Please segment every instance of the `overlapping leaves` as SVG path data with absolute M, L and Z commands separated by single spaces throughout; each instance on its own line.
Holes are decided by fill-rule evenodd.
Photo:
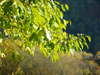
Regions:
M 88 46 L 85 40 L 84 39 L 83 35 L 79 36 L 79 38 L 71 34 L 68 34 L 64 33 L 62 29 L 65 29 L 66 31 L 66 26 L 69 22 L 71 25 L 71 21 L 70 21 L 63 19 L 63 13 L 61 12 L 64 11 L 69 10 L 69 8 L 67 4 L 64 5 L 59 3 L 55 1 L 55 3 L 54 4 L 53 0 L 9 0 L 2 2 L 1 0 L 0 5 L 0 28 L 3 28 L 7 36 L 13 39 L 14 40 L 18 39 L 24 44 L 19 48 L 23 48 L 30 51 L 32 55 L 33 52 L 34 54 L 34 47 L 35 45 L 39 46 L 40 51 L 42 52 L 44 56 L 52 56 L 52 53 L 54 53 L 53 57 L 56 59 L 58 59 L 57 51 L 58 52 L 62 52 L 62 50 L 65 54 L 67 50 L 69 53 L 75 51 L 79 51 L 80 48 L 84 49 L 83 48 L 83 44 L 85 44 L 88 48 Z M 89 40 L 89 41 L 91 40 L 89 36 L 85 36 L 90 39 Z M 61 11 L 60 10 L 60 6 L 62 9 L 62 11 Z M 14 56 L 14 53 L 11 55 Z

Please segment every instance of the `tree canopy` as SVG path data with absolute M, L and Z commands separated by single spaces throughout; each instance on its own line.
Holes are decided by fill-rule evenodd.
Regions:
M 67 51 L 69 55 L 71 51 L 72 54 L 75 50 L 76 51 L 82 50 L 84 45 L 86 45 L 88 49 L 89 48 L 86 42 L 85 36 L 86 37 L 87 37 L 90 43 L 91 39 L 90 36 L 89 36 L 82 34 L 77 34 L 77 36 L 73 35 L 74 34 L 69 34 L 63 31 L 63 29 L 66 30 L 66 27 L 69 22 L 71 26 L 71 22 L 70 20 L 66 20 L 62 17 L 64 16 L 63 13 L 64 12 L 68 10 L 69 10 L 69 8 L 67 4 L 60 4 L 59 2 L 51 0 L 1 0 L 0 3 L 0 28 L 4 29 L 4 32 L 2 33 L 0 33 L 0 42 L 2 46 L 2 40 L 6 38 L 4 37 L 7 36 L 7 38 L 13 41 L 18 40 L 20 41 L 16 44 L 21 49 L 28 50 L 30 54 L 32 54 L 34 55 L 35 46 L 37 45 L 41 53 L 43 53 L 43 56 L 50 56 L 56 60 L 57 58 L 58 60 L 58 52 L 61 52 L 66 53 L 66 51 Z M 4 56 L 3 51 L 1 48 L 0 53 L 2 57 Z M 12 54 L 12 58 L 15 56 L 16 52 L 17 51 L 13 51 Z M 53 52 L 53 56 L 52 54 Z

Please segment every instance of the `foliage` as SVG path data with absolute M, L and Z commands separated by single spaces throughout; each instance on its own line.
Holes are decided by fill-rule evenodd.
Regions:
M 70 22 L 71 25 L 71 21 L 65 20 L 63 17 L 63 12 L 66 12 L 64 11 L 69 10 L 69 8 L 67 4 L 60 4 L 59 2 L 51 0 L 4 0 L 0 1 L 0 28 L 2 28 L 4 29 L 4 33 L 0 33 L 2 36 L 0 40 L 0 43 L 2 43 L 2 39 L 6 38 L 5 37 L 5 36 L 10 39 L 10 40 L 15 41 L 18 39 L 19 41 L 16 45 L 21 49 L 28 50 L 30 54 L 34 54 L 36 44 L 38 46 L 41 53 L 43 53 L 43 56 L 50 56 L 56 60 L 57 58 L 58 60 L 58 52 L 61 52 L 66 53 L 67 50 L 70 55 L 70 52 L 76 51 L 79 52 L 79 50 L 83 49 L 83 45 L 86 45 L 88 49 L 88 46 L 86 42 L 85 37 L 87 37 L 91 42 L 91 38 L 88 36 L 83 35 L 85 34 L 77 34 L 77 36 L 75 36 L 72 34 L 68 34 L 65 32 L 63 32 L 63 29 L 66 30 L 66 25 Z M 15 61 L 15 56 L 17 52 L 16 51 L 11 53 L 13 61 L 14 63 Z M 1 55 L 3 50 L 1 48 Z M 61 12 L 60 10 L 60 6 L 62 10 Z M 50 55 L 53 53 L 54 53 L 54 55 Z M 5 35 L 2 34 L 4 34 L 5 32 Z
M 82 52 L 82 51 L 78 53 L 76 52 L 75 51 L 74 56 L 72 55 L 69 56 L 67 52 L 63 57 L 63 53 L 58 53 L 59 57 L 59 58 L 56 62 L 52 62 L 52 60 L 49 60 L 51 59 L 44 57 L 46 58 L 42 58 L 43 56 L 38 49 L 38 47 L 36 47 L 34 58 L 31 54 L 30 56 L 28 51 L 20 50 L 20 48 L 15 45 L 15 43 L 11 42 L 13 41 L 6 39 L 8 40 L 3 41 L 3 45 L 2 45 L 4 49 L 6 47 L 6 50 L 3 52 L 6 54 L 6 58 L 2 58 L 2 64 L 0 68 L 0 75 L 99 75 L 100 73 L 100 68 L 97 63 L 94 63 L 94 61 L 91 61 L 87 60 L 83 61 L 84 58 L 89 58 L 87 57 L 94 56 L 90 53 Z M 15 59 L 17 60 L 13 63 L 11 60 L 13 59 L 11 59 L 11 55 L 13 51 L 17 51 L 26 59 L 22 60 L 18 60 L 18 58 Z M 10 47 L 14 48 L 14 50 L 10 48 Z M 7 46 L 7 45 L 8 44 L 11 47 L 8 46 Z M 18 41 L 17 39 L 16 44 Z M 4 42 L 8 43 L 7 44 L 4 44 L 6 43 Z M 17 55 L 14 56 L 17 57 Z

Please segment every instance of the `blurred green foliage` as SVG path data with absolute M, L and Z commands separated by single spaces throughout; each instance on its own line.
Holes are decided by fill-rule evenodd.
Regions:
M 33 55 L 34 57 L 35 45 L 37 45 L 38 46 L 40 51 L 43 55 L 45 58 L 45 56 L 49 57 L 52 56 L 52 60 L 57 60 L 58 58 L 58 52 L 61 52 L 66 53 L 68 50 L 68 54 L 72 53 L 75 51 L 79 52 L 79 51 L 83 49 L 84 45 L 88 48 L 89 48 L 88 43 L 87 45 L 86 38 L 85 38 L 86 36 L 90 43 L 91 41 L 91 37 L 88 36 L 83 34 L 79 34 L 75 35 L 64 32 L 63 33 L 63 29 L 66 30 L 66 25 L 69 23 L 71 26 L 71 20 L 67 20 L 62 17 L 64 17 L 63 12 L 67 11 L 69 10 L 69 6 L 66 4 L 60 4 L 59 2 L 51 0 L 4 0 L 0 1 L 0 29 L 4 30 L 0 32 L 0 43 L 2 46 L 2 40 L 6 38 L 7 38 L 14 42 L 17 40 L 21 40 L 15 45 L 17 46 L 21 49 L 29 51 L 29 53 Z M 13 51 L 11 54 L 11 56 L 14 63 L 16 60 L 16 55 L 19 56 L 19 60 L 21 56 L 17 55 L 20 53 L 16 51 Z M 3 49 L 0 49 L 0 56 L 3 58 L 6 54 L 3 53 Z M 54 53 L 54 55 L 50 55 L 53 53 Z M 76 4 L 75 2 L 73 6 Z M 72 10 L 72 12 L 74 11 L 76 10 Z M 76 17 L 75 20 L 77 20 Z M 74 19 L 73 16 L 72 18 Z M 61 11 L 60 9 L 61 7 Z M 12 47 L 11 48 L 12 50 Z

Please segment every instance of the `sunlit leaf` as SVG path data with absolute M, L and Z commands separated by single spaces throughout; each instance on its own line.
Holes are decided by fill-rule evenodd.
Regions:
M 63 11 L 66 11 L 63 4 L 61 4 L 61 7 Z
M 72 24 L 70 20 L 70 26 Z
M 87 35 L 84 37 L 87 37 L 89 41 L 90 43 L 91 41 L 91 37 Z
M 63 18 L 63 14 L 60 10 L 59 14 L 60 12 L 60 17 Z
M 68 11 L 69 9 L 69 7 L 66 3 L 65 6 Z
M 45 35 L 45 31 L 44 30 L 40 30 L 42 31 L 39 31 L 38 36 L 39 39 L 43 36 Z
M 14 44 L 20 48 L 18 49 L 23 49 L 24 52 L 25 50 L 29 51 L 29 53 L 34 55 L 34 46 L 37 45 L 39 46 L 39 49 L 43 55 L 48 57 L 52 56 L 56 61 L 58 58 L 58 52 L 64 51 L 63 52 L 63 53 L 67 53 L 65 52 L 68 51 L 68 54 L 73 53 L 74 50 L 78 52 L 79 52 L 80 48 L 84 49 L 83 48 L 84 44 L 88 47 L 87 43 L 85 42 L 88 40 L 85 40 L 84 36 L 88 38 L 89 42 L 91 41 L 91 38 L 82 34 L 78 34 L 77 36 L 72 35 L 74 34 L 64 33 L 63 30 L 66 30 L 66 25 L 69 23 L 71 26 L 71 20 L 66 20 L 62 17 L 64 17 L 63 12 L 65 12 L 67 8 L 68 11 L 69 9 L 69 8 L 67 4 L 60 4 L 59 2 L 51 0 L 5 0 L 4 2 L 2 1 L 4 0 L 0 1 L 1 6 L 0 7 L 0 29 L 2 28 L 4 31 L 4 33 L 0 34 L 0 43 L 2 43 L 2 40 L 7 37 L 8 38 L 15 42 L 15 40 L 17 40 L 21 41 Z M 13 50 L 12 54 L 11 55 L 13 61 L 15 62 L 15 56 L 17 56 L 20 58 L 22 57 L 18 55 L 19 53 Z M 5 43 L 8 48 L 10 46 L 6 41 Z M 54 53 L 53 57 L 52 54 L 52 53 Z M 13 47 L 10 48 L 13 49 Z
M 1 45 L 3 40 L 1 37 L 0 40 Z
M 46 28 L 46 35 L 49 40 L 51 40 L 52 39 L 51 34 Z
M 60 3 L 56 1 L 53 1 L 57 4 L 60 5 Z
M 6 57 L 4 53 L 1 53 L 1 57 L 3 58 Z
M 86 42 L 84 42 L 84 44 L 87 48 L 88 50 L 89 48 Z

